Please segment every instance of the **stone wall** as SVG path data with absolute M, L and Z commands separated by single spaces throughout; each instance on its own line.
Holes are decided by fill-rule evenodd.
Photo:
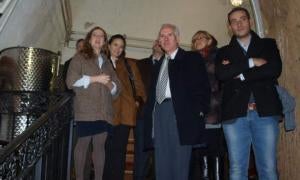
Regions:
M 299 174 L 300 166 L 300 132 L 299 128 L 300 122 L 300 60 L 300 10 L 299 12 L 300 4 L 300 0 L 279 0 L 265 1 L 261 0 L 261 5 L 265 28 L 266 37 L 272 37 L 276 39 L 280 50 L 283 63 L 283 71 L 280 80 L 280 84 L 287 88 L 296 98 L 298 107 L 296 107 L 296 116 L 298 127 L 296 131 L 285 133 L 283 126 L 281 129 L 280 140 L 278 150 L 278 166 L 281 180 L 296 180 L 300 179 L 300 172 Z
M 105 29 L 107 33 L 112 35 L 118 33 L 127 35 L 127 46 L 126 53 L 128 57 L 139 59 L 144 58 L 149 56 L 151 52 L 152 43 L 157 37 L 160 26 L 164 23 L 171 23 L 175 24 L 179 27 L 181 34 L 180 40 L 181 46 L 190 47 L 191 39 L 194 33 L 201 29 L 202 30 L 206 30 L 215 36 L 218 41 L 219 47 L 227 43 L 229 39 L 226 22 L 226 17 L 227 13 L 232 7 L 229 0 L 188 0 L 184 1 L 180 0 L 150 0 L 146 1 L 136 0 L 91 0 L 87 1 L 79 0 L 72 0 L 72 14 L 73 26 L 72 30 L 75 34 L 71 38 L 75 40 L 82 37 L 78 36 L 84 34 L 94 26 L 99 25 Z M 63 53 L 63 60 L 68 59 L 64 54 L 68 53 L 66 49 Z
M 0 34 L 0 50 L 8 47 L 21 46 L 28 46 L 46 49 L 55 52 L 61 50 L 64 45 L 65 35 L 66 34 L 64 24 L 60 0 L 18 0 L 16 5 L 11 14 L 8 20 Z

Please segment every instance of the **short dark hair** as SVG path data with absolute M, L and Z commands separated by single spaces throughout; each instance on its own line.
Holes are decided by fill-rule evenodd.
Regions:
M 250 15 L 249 11 L 245 8 L 241 7 L 236 7 L 234 8 L 228 13 L 227 18 L 228 18 L 228 22 L 230 25 L 230 17 L 234 12 L 241 11 L 245 12 L 246 15 L 248 19 L 250 19 Z
M 76 49 L 78 49 L 78 46 L 80 42 L 84 41 L 84 39 L 80 38 L 82 39 L 78 39 L 76 42 Z

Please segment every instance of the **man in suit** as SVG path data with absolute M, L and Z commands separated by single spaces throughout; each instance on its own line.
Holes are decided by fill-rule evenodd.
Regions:
M 142 59 L 138 61 L 137 62 L 138 68 L 139 66 L 141 76 L 144 83 L 145 89 L 147 93 L 147 95 L 150 89 L 151 82 L 153 78 L 154 67 L 156 66 L 161 59 L 163 57 L 164 53 L 162 49 L 159 44 L 159 40 L 155 40 L 153 44 L 152 51 L 152 53 L 150 57 Z
M 134 180 L 136 180 L 153 179 L 154 177 L 153 150 L 149 151 L 144 151 L 143 139 L 145 138 L 143 137 L 144 131 L 144 122 L 143 109 L 144 107 L 142 105 L 138 118 L 136 125 L 135 132 L 135 146 L 134 153 L 135 151 L 134 164 Z M 159 40 L 155 40 L 153 44 L 152 51 L 152 53 L 150 57 L 137 61 L 138 69 L 139 67 L 141 77 L 145 88 L 146 94 L 148 94 L 150 90 L 150 85 L 153 78 L 153 74 L 154 70 L 155 67 L 162 58 L 164 54 L 164 53 L 159 44 Z
M 277 78 L 280 76 L 282 67 L 280 55 L 275 40 L 267 38 L 260 38 L 255 32 L 251 31 L 251 22 L 249 12 L 243 8 L 239 7 L 232 10 L 228 13 L 228 19 L 229 27 L 233 34 L 230 44 L 221 48 L 217 56 L 216 73 L 218 77 L 223 83 L 222 112 L 223 128 L 227 144 L 230 164 L 230 180 L 244 180 L 248 179 L 248 166 L 250 149 L 252 144 L 254 152 L 259 179 L 268 180 L 277 180 L 276 163 L 276 149 L 279 131 L 278 121 L 282 111 L 281 103 L 276 90 Z
M 83 48 L 84 44 L 84 39 L 78 39 L 76 42 L 76 50 L 75 54 L 79 53 Z M 63 77 L 64 81 L 66 81 L 66 77 L 69 65 L 72 59 L 71 57 L 70 59 L 65 62 L 63 68 Z
M 164 59 L 156 67 L 154 78 L 145 111 L 145 144 L 147 148 L 152 147 L 148 145 L 154 145 L 156 180 L 187 180 L 189 172 L 189 164 L 191 155 L 192 145 L 203 143 L 204 138 L 203 133 L 205 127 L 204 116 L 208 111 L 210 92 L 210 88 L 204 63 L 201 56 L 197 53 L 185 51 L 179 47 L 179 30 L 175 25 L 169 24 L 164 24 L 160 29 L 158 37 L 161 46 L 165 53 Z

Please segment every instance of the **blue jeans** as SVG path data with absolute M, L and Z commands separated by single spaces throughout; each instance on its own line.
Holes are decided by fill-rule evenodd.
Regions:
M 232 123 L 223 123 L 223 128 L 226 141 L 228 149 L 230 168 L 229 175 L 230 173 L 230 180 L 248 180 L 248 169 L 250 150 L 252 144 L 256 165 L 258 175 L 260 180 L 277 180 L 277 168 L 276 153 L 279 131 L 279 126 L 278 124 L 279 116 L 259 117 L 256 111 L 253 110 L 248 112 L 247 116 L 235 119 Z

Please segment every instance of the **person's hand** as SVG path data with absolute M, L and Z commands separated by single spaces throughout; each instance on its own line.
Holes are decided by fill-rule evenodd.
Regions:
M 141 108 L 139 107 L 143 106 L 144 102 L 141 96 L 137 96 L 135 99 L 135 103 L 137 108 Z
M 240 75 L 236 76 L 235 75 L 234 79 L 240 79 Z
M 223 59 L 222 62 L 223 65 L 227 65 L 231 62 L 227 59 Z
M 104 85 L 108 84 L 111 80 L 110 76 L 105 74 L 102 74 L 98 76 L 98 82 L 104 84 Z
M 254 65 L 257 67 L 259 67 L 267 63 L 267 61 L 265 59 L 261 58 L 252 58 L 253 60 Z
M 140 106 L 140 105 L 139 101 L 135 101 L 136 107 L 139 108 Z
M 101 83 L 105 85 L 109 83 L 111 80 L 110 76 L 103 73 L 103 74 L 98 75 L 91 77 L 91 81 L 94 82 L 96 82 Z

